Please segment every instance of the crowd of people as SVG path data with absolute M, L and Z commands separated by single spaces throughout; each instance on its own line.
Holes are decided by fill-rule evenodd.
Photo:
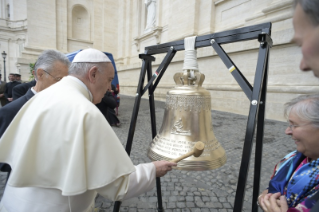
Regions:
M 2 106 L 0 113 L 0 169 L 10 174 L 0 206 L 0 212 L 33 211 L 91 211 L 94 206 L 94 199 L 97 193 L 111 200 L 124 200 L 148 191 L 154 187 L 156 177 L 164 176 L 176 163 L 160 161 L 134 166 L 110 125 L 120 125 L 114 110 L 117 106 L 114 97 L 116 88 L 110 86 L 114 76 L 114 69 L 109 58 L 98 49 L 86 49 L 77 54 L 71 64 L 65 55 L 55 50 L 44 51 L 39 57 L 34 67 L 35 81 L 21 84 L 14 75 L 9 75 L 10 82 L 6 84 L 0 80 L 0 97 Z M 289 123 L 285 133 L 295 141 L 296 150 L 287 155 L 276 165 L 267 189 L 258 197 L 258 204 L 265 212 L 310 212 L 319 211 L 319 94 L 300 95 L 285 105 L 285 113 Z M 300 47 L 303 56 L 300 65 L 300 70 L 313 72 L 319 78 L 319 0 L 294 0 L 293 26 L 295 31 L 293 41 Z M 15 88 L 20 91 L 15 98 Z M 113 110 L 103 110 L 106 105 Z

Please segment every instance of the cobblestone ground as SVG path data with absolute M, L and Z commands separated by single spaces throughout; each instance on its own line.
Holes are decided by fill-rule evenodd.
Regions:
M 227 155 L 227 161 L 225 165 L 219 169 L 208 171 L 185 171 L 173 170 L 163 177 L 161 179 L 163 206 L 166 212 L 229 212 L 233 211 L 234 201 L 237 185 L 238 176 L 241 159 L 246 126 L 247 122 L 247 116 L 217 111 L 212 111 L 212 118 L 215 136 L 224 148 Z M 265 126 L 263 156 L 261 183 L 261 189 L 266 188 L 274 166 L 280 159 L 288 153 L 294 150 L 295 146 L 291 139 L 283 133 L 287 123 L 275 121 L 265 120 Z M 133 142 L 131 157 L 134 164 L 145 163 L 150 162 L 147 156 L 147 149 L 152 138 L 151 133 L 151 126 L 148 100 L 142 100 L 137 121 Z M 156 189 L 140 196 L 123 202 L 121 206 L 121 212 L 150 212 L 156 211 L 157 203 Z M 135 98 L 122 95 L 119 111 L 119 118 L 122 123 L 120 127 L 112 127 L 125 147 L 130 124 L 131 118 Z M 252 154 L 247 183 L 243 211 L 251 211 L 254 162 L 254 145 Z M 113 203 L 100 196 L 96 197 L 96 207 L 100 208 L 99 212 L 109 211 L 113 211 Z M 164 112 L 164 102 L 156 102 L 156 116 L 157 130 L 160 129 Z M 6 175 L 3 173 L 0 174 L 0 199 L 2 196 Z

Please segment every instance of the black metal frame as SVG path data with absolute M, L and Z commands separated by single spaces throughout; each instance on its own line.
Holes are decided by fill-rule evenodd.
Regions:
M 251 103 L 249 111 L 241 164 L 239 174 L 233 212 L 241 212 L 242 210 L 249 165 L 252 149 L 254 132 L 257 124 L 255 161 L 252 211 L 258 212 L 257 199 L 259 194 L 263 141 L 264 125 L 266 98 L 268 72 L 269 50 L 272 46 L 271 31 L 271 22 L 227 31 L 197 37 L 195 47 L 198 48 L 212 46 L 236 80 Z M 132 116 L 126 146 L 126 152 L 130 155 L 135 128 L 141 99 L 142 95 L 148 90 L 149 94 L 149 101 L 152 130 L 152 138 L 156 137 L 156 122 L 154 96 L 154 92 L 158 84 L 177 51 L 184 50 L 184 40 L 172 42 L 146 47 L 144 54 L 140 54 L 139 58 L 143 60 Z M 253 88 L 240 71 L 227 55 L 220 45 L 230 43 L 257 39 L 260 44 L 258 58 L 254 82 Z M 152 62 L 156 60 L 152 55 L 160 53 L 167 53 L 164 59 L 154 74 L 152 76 Z M 162 200 L 160 178 L 156 179 L 158 203 L 158 212 L 164 211 L 162 205 Z M 117 201 L 114 206 L 113 212 L 118 212 L 120 208 L 120 202 Z M 147 71 L 148 83 L 143 89 L 145 75 Z

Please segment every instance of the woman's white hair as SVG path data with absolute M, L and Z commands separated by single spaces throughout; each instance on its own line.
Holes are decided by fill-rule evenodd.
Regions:
M 300 118 L 306 121 L 308 121 L 317 127 L 319 127 L 319 94 L 312 94 L 310 95 L 302 95 L 295 98 L 285 104 L 285 116 L 287 119 L 289 115 L 292 110 L 299 118 Z
M 81 77 L 85 76 L 88 71 L 94 66 L 96 66 L 97 67 L 99 72 L 101 72 L 107 63 L 103 62 L 99 63 L 83 62 L 74 62 L 76 63 L 71 63 L 71 67 L 70 65 L 68 73 L 71 75 L 81 76 Z

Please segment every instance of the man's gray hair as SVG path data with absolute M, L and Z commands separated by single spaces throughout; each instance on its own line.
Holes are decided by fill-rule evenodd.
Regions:
M 46 50 L 42 52 L 37 60 L 33 69 L 35 73 L 34 73 L 36 80 L 37 78 L 37 71 L 39 68 L 44 70 L 49 73 L 53 71 L 54 65 L 56 62 L 60 62 L 68 67 L 70 66 L 70 62 L 68 58 L 62 53 L 58 51 L 54 50 Z
M 93 66 L 95 66 L 97 67 L 99 72 L 100 72 L 105 68 L 106 62 L 101 63 L 83 62 L 75 62 L 73 63 L 72 63 L 68 71 L 69 75 L 74 75 L 83 77 Z
M 294 0 L 294 7 L 295 7 L 299 4 L 305 13 L 309 18 L 314 26 L 318 26 L 319 24 L 319 1 L 317 0 Z
M 313 94 L 309 95 L 302 95 L 295 98 L 285 104 L 285 117 L 288 118 L 289 114 L 292 110 L 298 117 L 306 121 L 310 122 L 317 127 L 319 127 L 319 94 Z

